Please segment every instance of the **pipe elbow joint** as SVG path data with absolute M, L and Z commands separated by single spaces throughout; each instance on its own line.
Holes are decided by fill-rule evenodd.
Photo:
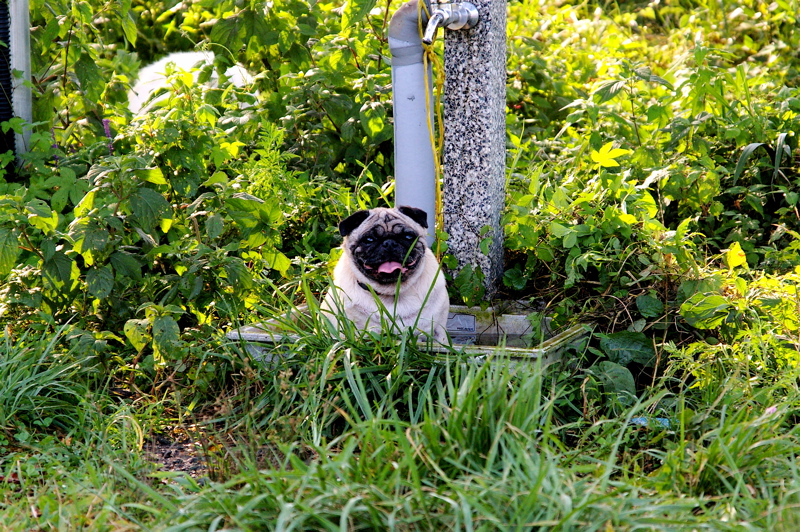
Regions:
M 401 6 L 394 14 L 389 22 L 388 42 L 394 65 L 400 65 L 421 62 L 424 51 L 420 35 L 420 24 L 426 25 L 428 21 L 426 10 L 418 11 L 418 2 L 423 0 L 410 0 Z M 420 13 L 422 18 L 420 22 Z

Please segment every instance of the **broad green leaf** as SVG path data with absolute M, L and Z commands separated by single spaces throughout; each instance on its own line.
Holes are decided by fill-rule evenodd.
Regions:
M 254 249 L 259 248 L 271 240 L 263 231 L 254 231 L 249 234 L 245 239 L 240 242 L 240 248 L 245 249 Z
M 709 276 L 698 279 L 684 279 L 679 286 L 678 289 L 676 300 L 682 303 L 686 301 L 697 294 L 720 293 L 727 284 L 719 274 Z
M 40 38 L 43 43 L 47 42 L 51 42 L 55 40 L 59 36 L 62 25 L 58 22 L 62 19 L 59 17 L 52 17 L 46 24 L 44 32 Z M 67 25 L 63 25 L 66 30 Z
M 44 238 L 41 242 L 39 247 L 42 254 L 43 259 L 46 261 L 50 260 L 56 252 L 56 244 L 52 238 Z
M 34 199 L 26 204 L 26 210 L 28 213 L 28 222 L 34 227 L 44 232 L 45 234 L 49 234 L 57 228 L 58 222 L 58 214 L 50 208 L 48 204 L 39 199 Z
M 742 249 L 739 242 L 733 242 L 729 250 L 725 252 L 725 260 L 730 271 L 740 266 L 747 266 L 747 262 L 746 255 Z
M 485 292 L 483 284 L 483 275 L 479 268 L 475 268 L 470 264 L 466 264 L 458 274 L 454 280 L 454 284 L 463 300 L 466 304 L 474 304 L 482 298 Z
M 635 76 L 644 81 L 659 84 L 671 90 L 673 90 L 672 84 L 666 80 L 652 73 L 650 67 L 645 66 L 634 70 Z
M 153 320 L 152 325 L 153 345 L 154 357 L 157 362 L 164 362 L 171 359 L 175 360 L 180 353 L 181 344 L 179 327 L 173 316 L 158 316 Z
M 222 142 L 220 145 L 221 149 L 227 152 L 230 158 L 234 158 L 238 157 L 241 148 L 245 146 L 245 144 L 236 140 L 231 142 Z
M 606 168 L 619 166 L 619 164 L 616 160 L 617 157 L 630 153 L 630 150 L 618 148 L 613 148 L 613 141 L 607 143 L 601 147 L 599 151 L 592 150 L 591 155 L 591 159 L 600 166 Z
M 550 226 L 550 230 L 553 235 L 558 238 L 562 238 L 566 236 L 571 233 L 574 233 L 574 229 L 573 227 L 556 222 L 551 222 Z
M 362 128 L 365 132 L 376 144 L 389 139 L 392 134 L 392 130 L 388 123 L 385 108 L 380 104 L 367 103 L 361 109 L 359 115 Z
M 141 187 L 131 195 L 130 202 L 132 213 L 141 228 L 148 233 L 153 233 L 156 226 L 165 218 L 172 218 L 172 210 L 170 205 L 162 195 L 154 190 L 146 187 Z
M 243 37 L 246 44 L 253 39 L 263 45 L 271 46 L 273 37 L 271 29 L 262 13 L 256 10 L 247 8 L 241 11 L 240 16 L 242 20 L 242 29 L 244 33 Z
M 282 253 L 276 250 L 272 250 L 274 251 L 269 253 L 264 253 L 264 257 L 268 262 L 270 264 L 271 268 L 281 273 L 281 275 L 286 276 L 287 272 L 291 265 L 291 261 Z
M 651 194 L 647 191 L 643 189 L 640 199 L 636 203 L 636 207 L 645 211 L 648 217 L 652 219 L 656 218 L 658 214 L 658 207 L 655 200 Z
M 282 220 L 284 215 L 281 207 L 274 199 L 269 201 L 265 201 L 259 206 L 258 210 L 259 220 L 264 224 L 268 226 L 273 226 Z
M 76 183 L 76 174 L 71 168 L 64 166 L 59 169 L 59 174 L 51 185 L 56 189 L 50 200 L 50 207 L 57 213 L 62 212 L 67 202 L 71 197 L 72 191 Z M 52 178 L 46 182 L 50 185 Z
M 204 280 L 202 276 L 197 275 L 192 278 L 191 282 L 191 290 L 187 298 L 189 301 L 193 300 L 202 293 L 204 286 Z
M 646 318 L 653 318 L 663 316 L 664 310 L 664 305 L 660 300 L 647 294 L 636 297 L 636 304 L 640 314 Z
M 696 220 L 692 218 L 686 218 L 679 224 L 677 228 L 675 233 L 675 237 L 676 241 L 681 242 L 688 237 L 689 234 L 690 224 L 695 222 Z
M 68 187 L 61 187 L 53 193 L 50 200 L 50 204 L 55 213 L 62 212 L 69 198 L 69 194 L 70 190 Z
M 101 95 L 105 88 L 106 83 L 102 73 L 95 60 L 91 58 L 89 54 L 84 51 L 74 66 L 74 72 L 87 99 L 91 101 L 99 101 Z
M 669 89 L 670 90 L 674 90 L 673 86 L 670 82 L 663 78 L 656 75 L 651 75 L 649 81 L 656 83 L 665 87 Z
M 58 224 L 58 215 L 53 211 L 49 217 L 35 216 L 30 216 L 28 220 L 31 225 L 36 228 L 42 231 L 46 234 L 51 234 L 56 228 Z
M 528 281 L 527 277 L 519 267 L 515 267 L 506 271 L 503 277 L 503 281 L 504 285 L 515 290 L 520 290 L 524 289 Z
M 19 249 L 19 244 L 16 235 L 11 229 L 5 228 L 0 228 L 0 278 L 1 278 L 8 274 L 15 267 Z
M 137 38 L 137 29 L 134 14 L 131 10 L 131 0 L 122 0 L 117 4 L 119 8 L 117 13 L 119 17 L 122 29 L 126 40 L 130 43 L 132 47 L 135 47 Z
M 92 7 L 89 2 L 76 2 L 71 5 L 72 16 L 74 16 L 84 23 L 88 24 L 95 16 L 92 10 Z
M 534 248 L 538 247 L 540 244 L 540 232 L 534 227 L 526 223 L 522 223 L 517 226 L 518 237 L 523 247 Z
M 210 39 L 213 43 L 222 45 L 224 49 L 231 50 L 238 50 L 242 47 L 243 41 L 242 37 L 243 29 L 243 21 L 239 14 L 236 14 L 216 21 L 211 29 Z
M 183 314 L 185 313 L 184 309 L 177 305 L 173 304 L 168 304 L 163 307 L 165 313 L 169 313 L 174 315 L 178 315 Z
M 224 222 L 222 217 L 219 213 L 215 213 L 210 215 L 206 221 L 205 227 L 207 236 L 211 240 L 215 239 L 221 235 L 224 229 Z
M 570 205 L 571 201 L 570 197 L 568 196 L 566 188 L 562 186 L 557 187 L 552 196 L 551 200 L 554 206 L 559 209 L 565 209 Z
M 342 135 L 347 138 L 348 142 L 360 135 L 349 120 L 354 114 L 360 111 L 351 99 L 338 95 L 334 95 L 324 101 L 323 106 L 329 117 L 337 127 L 342 128 Z M 328 76 L 331 82 L 335 81 L 335 76 Z
M 555 260 L 555 255 L 553 250 L 550 246 L 546 245 L 540 245 L 533 248 L 537 258 L 545 262 L 549 262 Z
M 237 194 L 233 197 L 226 200 L 226 212 L 233 220 L 237 226 L 246 233 L 257 226 L 259 222 L 259 211 L 261 206 L 264 202 L 258 198 L 244 194 Z
M 627 80 L 611 80 L 603 83 L 593 94 L 598 97 L 601 104 L 614 98 L 620 92 L 626 88 L 627 84 Z
M 633 215 L 620 211 L 618 214 L 617 219 L 620 223 L 626 226 L 633 226 L 638 224 L 639 220 Z
M 62 251 L 56 251 L 50 260 L 44 261 L 43 268 L 43 278 L 50 287 L 56 290 L 62 290 L 71 291 L 78 282 L 78 278 L 80 273 L 75 262 Z
M 741 296 L 745 296 L 748 291 L 748 286 L 747 282 L 744 278 L 736 276 L 734 280 L 734 284 L 738 291 Z
M 123 328 L 124 334 L 136 350 L 140 352 L 149 344 L 152 339 L 149 331 L 150 327 L 150 321 L 147 319 L 128 319 Z
M 224 264 L 224 268 L 229 284 L 237 291 L 252 289 L 252 275 L 243 261 L 236 257 L 232 257 Z
M 684 302 L 680 308 L 680 313 L 690 326 L 700 329 L 712 329 L 721 325 L 727 317 L 732 306 L 723 296 L 717 294 L 701 293 L 696 293 Z
M 78 218 L 70 226 L 68 233 L 75 243 L 73 249 L 77 252 L 81 254 L 88 265 L 93 265 L 96 252 L 104 250 L 108 244 L 110 239 L 110 235 L 107 229 L 103 227 L 95 220 L 87 218 Z
M 209 187 L 215 184 L 220 184 L 218 183 L 226 184 L 230 181 L 227 176 L 224 172 L 217 171 L 207 180 L 202 184 L 205 187 Z
M 650 123 L 654 123 L 662 118 L 667 118 L 669 115 L 666 107 L 659 105 L 652 105 L 648 107 L 646 114 L 647 116 L 647 121 Z
M 98 299 L 106 298 L 112 292 L 114 285 L 114 275 L 112 269 L 108 264 L 102 267 L 90 269 L 86 275 L 87 289 L 92 296 Z
M 652 69 L 648 66 L 642 66 L 633 70 L 634 75 L 641 80 L 646 81 L 650 81 L 650 77 L 652 76 Z
M 624 406 L 632 405 L 636 399 L 636 392 L 635 381 L 630 371 L 626 368 L 616 363 L 608 361 L 603 361 L 588 369 L 587 372 L 595 376 L 602 384 L 605 393 L 615 395 L 620 404 Z
M 483 255 L 488 256 L 490 252 L 490 247 L 492 243 L 492 239 L 490 238 L 485 238 L 480 241 L 479 246 L 480 251 Z
M 635 362 L 646 366 L 651 366 L 655 360 L 655 352 L 652 344 L 652 340 L 640 332 L 634 332 L 624 331 L 616 333 L 602 336 L 600 340 L 600 347 L 610 360 L 619 364 L 625 366 L 631 362 Z
M 270 29 L 264 16 L 250 9 L 243 9 L 237 13 L 216 22 L 212 27 L 210 37 L 212 42 L 223 45 L 227 50 L 239 50 L 244 44 L 248 44 L 250 40 L 254 38 L 260 43 L 264 45 L 274 44 L 274 33 Z
M 96 188 L 87 193 L 78 203 L 75 207 L 74 212 L 75 217 L 81 217 L 86 215 L 93 209 L 94 205 L 94 201 L 96 193 Z
M 349 71 L 348 57 L 344 49 L 340 48 L 331 50 L 319 59 L 320 66 L 324 68 L 326 79 L 331 83 L 342 84 L 346 82 L 345 73 Z M 324 103 L 326 109 L 338 126 L 341 126 L 349 113 L 349 109 L 353 106 L 353 101 L 349 99 L 343 99 L 337 98 L 332 101 Z
M 117 251 L 111 255 L 110 259 L 114 269 L 118 275 L 138 281 L 142 281 L 142 265 L 134 256 L 129 253 L 122 251 Z
M 133 172 L 136 177 L 143 181 L 144 181 L 159 185 L 166 185 L 167 182 L 160 168 L 150 168 L 148 169 L 137 169 Z
M 351 29 L 357 24 L 372 10 L 376 3 L 376 0 L 348 0 L 344 7 L 341 26 L 343 35 L 349 35 Z
M 577 243 L 578 234 L 574 230 L 565 236 L 563 240 L 563 245 L 566 249 L 570 249 L 574 247 Z
M 216 109 L 212 105 L 204 104 L 195 109 L 195 118 L 198 123 L 205 123 L 212 127 L 216 124 L 218 116 Z M 220 152 L 223 157 L 215 162 L 218 166 L 228 158 L 223 156 L 230 153 L 225 147 L 223 142 L 222 148 L 224 149 Z

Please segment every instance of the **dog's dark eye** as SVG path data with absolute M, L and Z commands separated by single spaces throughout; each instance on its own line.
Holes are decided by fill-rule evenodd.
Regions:
M 415 235 L 409 234 L 405 234 L 404 237 L 405 241 L 409 242 L 413 242 L 416 238 Z
M 375 242 L 375 238 L 371 236 L 368 236 L 364 238 L 364 241 L 369 244 L 373 243 Z

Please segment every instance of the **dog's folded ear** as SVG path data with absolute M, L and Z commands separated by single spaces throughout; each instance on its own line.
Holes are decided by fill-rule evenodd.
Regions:
M 400 206 L 396 208 L 399 212 L 410 218 L 417 223 L 422 227 L 426 229 L 428 228 L 427 218 L 427 214 L 424 210 L 408 206 Z
M 361 210 L 354 213 L 340 222 L 338 227 L 341 236 L 347 236 L 366 220 L 369 216 L 369 211 Z

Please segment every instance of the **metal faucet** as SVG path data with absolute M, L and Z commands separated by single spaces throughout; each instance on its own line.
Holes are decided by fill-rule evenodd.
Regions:
M 479 20 L 479 14 L 475 5 L 469 2 L 452 2 L 449 0 L 430 0 L 431 14 L 422 38 L 422 42 L 427 45 L 431 44 L 435 38 L 437 29 L 441 26 L 452 30 L 465 29 L 469 29 L 475 26 Z

